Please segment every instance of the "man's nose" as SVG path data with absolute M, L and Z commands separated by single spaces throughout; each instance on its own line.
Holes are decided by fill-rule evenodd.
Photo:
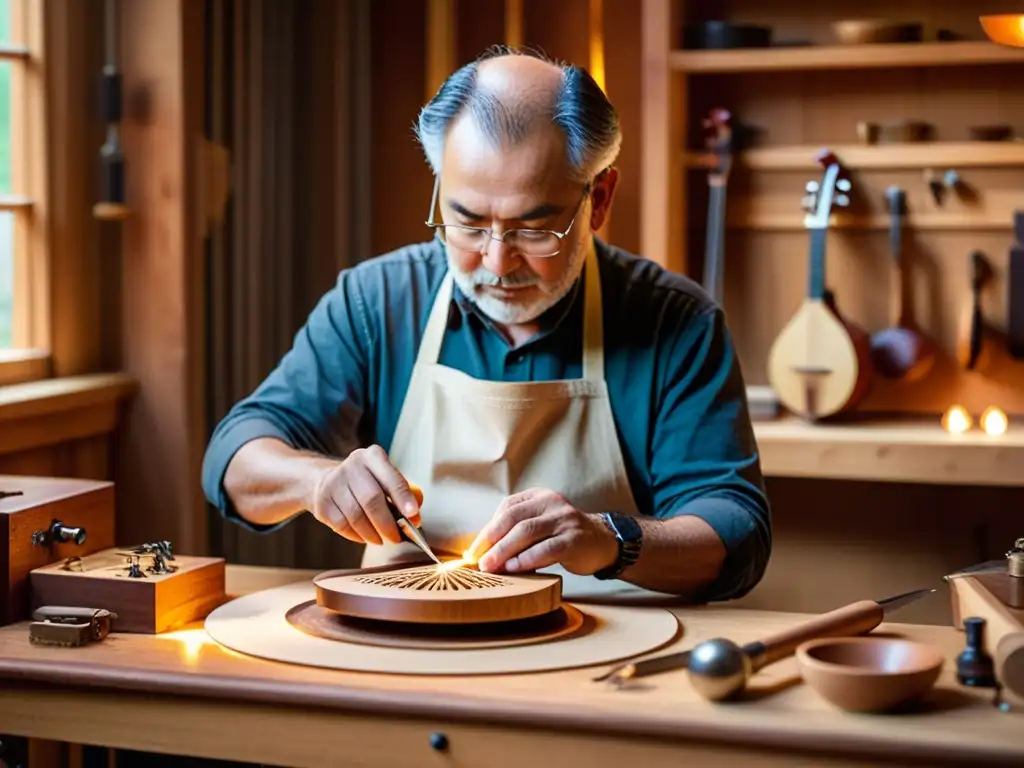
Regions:
M 495 276 L 502 277 L 516 270 L 519 266 L 520 258 L 515 249 L 503 241 L 499 240 L 497 236 L 492 236 L 486 245 L 483 255 L 483 266 Z

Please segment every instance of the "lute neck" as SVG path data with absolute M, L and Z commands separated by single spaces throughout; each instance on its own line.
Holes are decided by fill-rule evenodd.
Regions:
M 810 233 L 810 260 L 808 294 L 809 298 L 813 300 L 821 300 L 825 298 L 826 284 L 826 250 L 827 228 L 811 228 Z

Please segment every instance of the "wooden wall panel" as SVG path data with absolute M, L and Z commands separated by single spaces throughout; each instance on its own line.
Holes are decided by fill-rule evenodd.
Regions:
M 131 406 L 121 437 L 118 477 L 118 541 L 172 539 L 178 552 L 202 554 L 207 543 L 206 512 L 199 481 L 205 434 L 202 413 L 204 311 L 202 279 L 202 236 L 196 211 L 196 165 L 202 134 L 203 9 L 201 0 L 124 0 L 120 3 L 122 64 L 124 76 L 125 116 L 122 124 L 130 217 L 123 222 L 122 369 L 137 378 L 141 389 Z
M 431 233 L 423 224 L 427 216 L 432 186 L 431 171 L 411 130 L 424 100 L 426 48 L 426 3 L 411 3 L 404 0 L 374 0 L 371 7 L 373 92 L 372 121 L 373 148 L 372 153 L 372 253 L 380 254 L 407 244 L 430 239 Z
M 641 62 L 639 54 L 641 35 L 641 18 L 636 0 L 603 0 L 606 85 L 608 95 L 618 111 L 623 133 L 623 143 L 617 163 L 619 178 L 614 200 L 608 237 L 610 242 L 633 253 L 640 253 L 640 198 L 641 190 L 640 167 L 642 137 L 641 104 Z

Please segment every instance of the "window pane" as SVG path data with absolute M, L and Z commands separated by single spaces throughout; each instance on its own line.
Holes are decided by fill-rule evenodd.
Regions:
M 10 348 L 12 343 L 13 301 L 13 276 L 14 214 L 10 212 L 0 212 L 0 349 Z

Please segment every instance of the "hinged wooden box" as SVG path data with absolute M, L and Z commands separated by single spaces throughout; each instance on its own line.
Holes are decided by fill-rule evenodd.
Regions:
M 30 615 L 29 573 L 34 569 L 73 556 L 81 556 L 114 546 L 115 508 L 114 486 L 112 482 L 61 478 L 0 475 L 0 580 L 0 624 L 4 625 L 28 619 Z
M 224 559 L 173 554 L 168 548 L 163 554 L 156 543 L 124 548 L 113 548 L 72 561 L 51 564 L 31 572 L 32 609 L 44 606 L 66 606 L 105 609 L 117 614 L 112 631 L 154 634 L 173 630 L 200 619 L 226 600 Z

